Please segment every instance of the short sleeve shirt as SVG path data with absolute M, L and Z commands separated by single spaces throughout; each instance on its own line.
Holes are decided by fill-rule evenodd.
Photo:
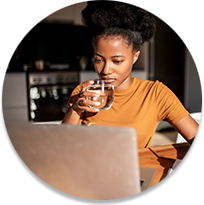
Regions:
M 96 113 L 84 113 L 81 119 L 80 123 L 86 124 L 88 126 L 98 125 L 99 126 L 112 126 L 129 127 L 133 127 L 137 134 L 137 143 L 138 148 L 150 147 L 151 142 L 152 138 L 159 123 L 159 122 L 163 120 L 168 122 L 173 125 L 180 120 L 189 114 L 176 96 L 169 88 L 159 81 L 155 81 L 141 80 L 138 78 L 134 78 L 132 85 L 128 89 L 121 91 L 115 91 L 114 96 L 114 102 L 112 106 L 109 110 L 100 111 Z M 73 92 L 68 103 L 68 108 L 72 105 L 81 89 L 81 84 Z

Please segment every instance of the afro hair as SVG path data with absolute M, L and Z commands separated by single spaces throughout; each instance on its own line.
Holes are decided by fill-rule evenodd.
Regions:
M 124 30 L 133 32 L 125 32 L 129 35 L 134 32 L 137 33 L 137 35 L 131 35 L 133 36 L 137 36 L 137 47 L 145 42 L 150 40 L 155 35 L 156 29 L 156 22 L 154 16 L 150 13 L 136 6 L 125 3 L 114 1 L 88 1 L 86 7 L 81 11 L 82 17 L 82 21 L 96 39 L 96 36 L 103 35 L 104 31 L 112 30 L 114 34 L 112 35 L 116 35 L 113 28 L 117 28 L 115 29 L 122 32 L 116 34 L 119 35 L 124 34 Z M 128 40 L 131 41 L 132 37 L 128 36 Z M 110 31 L 109 31 L 108 35 L 111 35 Z M 139 32 L 141 39 L 138 36 Z M 135 42 L 128 42 L 131 43 Z

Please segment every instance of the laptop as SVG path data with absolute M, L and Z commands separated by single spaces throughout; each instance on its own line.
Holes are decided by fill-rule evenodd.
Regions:
M 64 124 L 60 125 L 56 124 L 38 124 L 15 122 L 6 122 L 6 126 L 9 137 L 16 151 L 20 157 L 32 172 L 49 185 L 63 192 L 73 196 L 87 199 L 102 200 L 118 199 L 134 195 L 148 188 L 155 174 L 155 169 L 139 168 L 136 135 L 134 128 L 105 127 L 95 126 L 86 127 L 88 126 L 70 125 Z

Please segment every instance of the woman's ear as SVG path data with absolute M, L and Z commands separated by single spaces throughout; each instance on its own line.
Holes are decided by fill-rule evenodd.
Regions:
M 133 60 L 133 64 L 136 62 L 139 57 L 140 53 L 140 51 L 138 51 L 134 53 Z

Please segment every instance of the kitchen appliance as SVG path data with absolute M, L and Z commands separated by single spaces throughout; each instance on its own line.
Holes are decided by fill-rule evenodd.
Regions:
M 79 73 L 75 71 L 54 71 L 46 72 L 41 71 L 41 72 L 27 72 L 28 95 L 29 115 L 29 120 L 33 122 L 61 121 L 66 113 L 67 103 L 70 95 L 73 90 L 79 83 Z

